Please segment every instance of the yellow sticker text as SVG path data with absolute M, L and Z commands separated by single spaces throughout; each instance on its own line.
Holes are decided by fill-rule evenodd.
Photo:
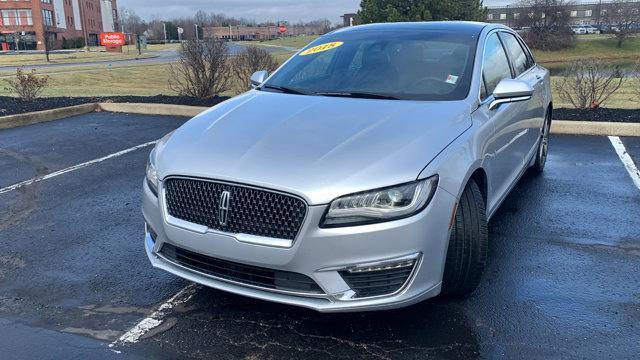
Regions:
M 309 55 L 326 51 L 342 46 L 344 42 L 339 41 L 337 42 L 331 42 L 312 47 L 304 51 L 299 54 L 301 56 Z

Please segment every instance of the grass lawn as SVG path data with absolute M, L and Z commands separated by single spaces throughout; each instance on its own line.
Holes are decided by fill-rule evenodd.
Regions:
M 51 63 L 80 63 L 98 61 L 106 61 L 125 60 L 139 58 L 147 58 L 155 55 L 146 52 L 139 56 L 134 50 L 128 53 L 126 51 L 122 53 L 111 53 L 94 51 L 92 52 L 84 52 L 84 51 L 68 53 L 60 53 L 50 54 Z M 0 66 L 22 66 L 46 64 L 46 59 L 44 54 L 18 54 L 16 55 L 0 55 Z
M 168 85 L 170 77 L 169 71 L 169 64 L 159 64 L 134 65 L 130 66 L 94 67 L 88 66 L 55 70 L 46 73 L 50 78 L 50 85 L 44 92 L 43 96 L 105 96 L 134 95 L 147 96 L 160 94 L 175 95 Z M 603 106 L 613 108 L 637 108 L 640 101 L 637 89 L 640 88 L 640 80 L 631 80 Z M 3 78 L 7 78 L 10 73 L 0 73 L 0 95 L 11 95 L 4 89 Z M 570 107 L 570 105 L 554 94 L 554 101 L 557 107 Z M 235 94 L 232 90 L 221 95 L 231 96 Z M 554 81 L 558 78 L 554 77 Z
M 173 50 L 177 50 L 181 45 L 177 43 L 168 43 L 166 44 L 148 44 L 147 47 L 144 51 L 158 51 Z M 124 53 L 130 52 L 132 53 L 137 51 L 135 45 L 127 45 L 123 46 Z M 90 48 L 91 51 L 102 51 L 102 52 L 106 51 L 105 47 L 99 46 L 91 47 Z
M 638 90 L 640 87 L 640 80 L 632 79 L 624 84 L 610 99 L 603 104 L 603 107 L 610 108 L 633 109 L 640 109 L 640 94 Z M 562 100 L 553 89 L 553 99 L 555 108 L 572 108 L 571 104 Z M 557 81 L 558 77 L 552 77 L 552 83 Z
M 169 71 L 170 63 L 156 63 L 151 64 L 112 66 L 82 66 L 38 72 L 38 74 L 49 76 L 48 87 L 43 91 L 42 96 L 67 96 L 72 97 L 95 96 L 118 96 L 135 95 L 139 96 L 168 95 L 178 95 L 168 87 L 171 76 Z M 4 80 L 13 76 L 12 72 L 0 72 L 0 96 L 14 96 L 5 87 Z M 235 92 L 231 90 L 221 94 L 223 96 L 234 96 Z
M 109 67 L 105 66 L 85 66 L 45 71 L 39 71 L 38 74 L 45 74 L 49 76 L 49 86 L 43 91 L 43 96 L 105 96 L 128 95 L 139 95 L 144 96 L 162 94 L 175 94 L 168 88 L 169 72 L 169 64 L 118 66 Z M 5 86 L 4 80 L 11 74 L 3 71 L 0 75 L 0 95 L 10 95 Z
M 558 51 L 534 51 L 537 60 L 542 63 L 548 63 L 569 62 L 585 58 L 615 60 L 629 60 L 631 61 L 640 59 L 640 36 L 630 38 L 624 42 L 622 47 L 618 47 L 615 39 L 608 35 L 586 35 L 584 40 L 580 35 L 574 47 Z

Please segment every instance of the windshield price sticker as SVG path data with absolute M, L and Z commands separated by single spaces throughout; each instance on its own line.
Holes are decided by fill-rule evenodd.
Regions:
M 299 54 L 301 56 L 309 55 L 326 51 L 342 46 L 344 42 L 339 41 L 337 42 L 332 42 L 323 44 L 316 46 L 315 46 L 304 51 Z
M 457 76 L 452 75 L 448 75 L 446 82 L 450 84 L 454 84 L 454 86 L 457 82 L 459 77 Z

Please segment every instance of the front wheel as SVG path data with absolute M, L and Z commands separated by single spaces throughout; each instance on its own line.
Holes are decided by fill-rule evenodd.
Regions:
M 540 141 L 538 149 L 536 155 L 535 161 L 531 168 L 535 173 L 542 173 L 544 170 L 547 158 L 548 151 L 549 135 L 550 131 L 551 121 L 550 111 L 548 111 L 545 117 L 545 121 L 543 127 Z
M 486 264 L 488 245 L 487 220 L 484 200 L 479 187 L 474 180 L 470 180 L 463 193 L 458 204 L 455 216 L 455 221 L 450 232 L 450 236 L 443 278 L 442 295 L 462 297 L 471 294 L 479 284 Z

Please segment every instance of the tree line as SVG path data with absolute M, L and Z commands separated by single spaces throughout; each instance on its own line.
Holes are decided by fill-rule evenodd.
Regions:
M 175 17 L 165 19 L 158 16 L 154 16 L 148 21 L 143 19 L 135 13 L 132 9 L 123 8 L 119 10 L 122 28 L 121 30 L 127 33 L 139 35 L 144 35 L 151 40 L 164 40 L 166 28 L 167 41 L 179 40 L 178 31 L 178 27 L 182 28 L 184 32 L 181 37 L 184 40 L 203 39 L 203 32 L 205 27 L 228 26 L 276 26 L 284 22 L 291 26 L 314 26 L 325 28 L 327 32 L 334 27 L 328 19 L 319 19 L 305 22 L 301 21 L 294 23 L 290 23 L 283 21 L 267 21 L 259 22 L 255 20 L 230 16 L 221 13 L 198 11 L 192 16 Z M 196 29 L 199 30 L 196 37 Z

